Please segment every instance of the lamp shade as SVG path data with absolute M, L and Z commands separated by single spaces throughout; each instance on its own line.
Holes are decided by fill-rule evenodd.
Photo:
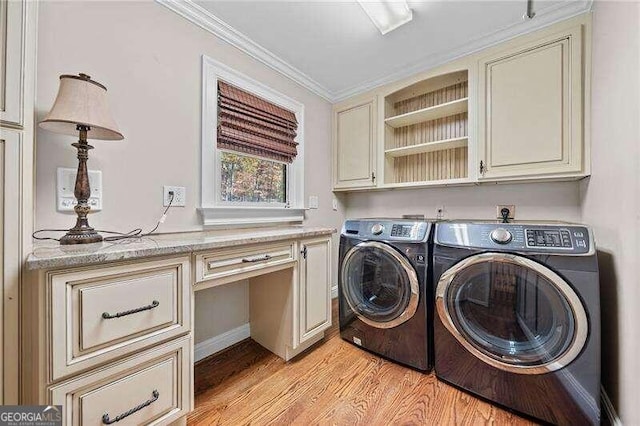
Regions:
M 107 99 L 107 90 L 105 86 L 93 80 L 86 74 L 76 75 L 61 75 L 59 90 L 52 109 L 43 121 L 39 124 L 41 128 L 57 133 L 72 135 L 78 135 L 77 125 L 89 126 L 90 130 L 87 135 L 89 139 L 112 140 L 120 140 L 124 138 L 120 132 L 109 110 Z

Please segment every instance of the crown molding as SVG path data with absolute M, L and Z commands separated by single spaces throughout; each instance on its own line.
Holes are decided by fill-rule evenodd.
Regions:
M 283 60 L 273 53 L 252 40 L 191 0 L 156 0 L 156 2 L 216 36 L 226 42 L 239 49 L 253 58 L 270 67 L 314 93 L 333 103 L 333 97 L 332 93 L 309 76 Z
M 513 24 L 475 38 L 458 47 L 437 53 L 401 70 L 370 80 L 340 91 L 331 91 L 306 74 L 271 52 L 191 0 L 155 0 L 156 2 L 216 36 L 330 102 L 335 103 L 368 91 L 380 86 L 397 81 L 428 70 L 477 52 L 518 36 L 523 35 L 592 10 L 593 0 L 555 4 L 537 10 L 534 18 Z
M 586 0 L 578 3 L 561 3 L 538 10 L 533 19 L 519 22 L 480 36 L 470 40 L 463 45 L 437 53 L 413 65 L 405 67 L 398 71 L 379 78 L 370 80 L 353 87 L 333 93 L 333 103 L 338 102 L 373 89 L 380 86 L 401 80 L 419 73 L 424 72 L 465 56 L 481 51 L 513 38 L 536 31 L 542 28 L 587 12 L 591 11 L 593 0 Z

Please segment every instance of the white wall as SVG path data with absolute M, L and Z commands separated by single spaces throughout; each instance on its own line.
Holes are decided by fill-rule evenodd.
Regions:
M 243 280 L 238 282 L 215 287 L 200 291 L 196 294 L 195 303 L 195 319 L 194 344 L 196 345 L 214 336 L 217 336 L 241 326 L 249 322 L 250 316 L 248 300 L 249 300 L 249 280 Z
M 601 274 L 603 383 L 625 425 L 640 425 L 640 407 L 638 403 L 640 390 L 640 365 L 637 358 L 640 353 L 640 288 L 638 263 L 640 258 L 640 120 L 640 5 L 636 2 L 623 2 L 598 1 L 595 5 L 593 33 L 592 96 L 592 177 L 581 185 L 581 205 L 583 221 L 593 225 L 597 241 Z
M 366 217 L 400 217 L 404 214 L 423 214 L 427 217 L 436 217 L 437 209 L 444 205 L 445 219 L 496 219 L 496 205 L 501 204 L 516 205 L 516 220 L 551 220 L 576 221 L 580 219 L 578 186 L 577 182 L 560 182 L 554 183 L 502 184 L 486 184 L 474 186 L 443 188 L 403 190 L 369 193 L 351 193 L 346 200 L 347 207 L 346 214 L 347 218 Z
M 330 146 L 331 106 L 328 102 L 155 2 L 149 0 L 132 2 L 99 1 L 85 2 L 41 2 L 39 10 L 37 92 L 36 109 L 40 119 L 49 111 L 57 92 L 59 75 L 84 72 L 106 85 L 113 115 L 126 139 L 118 142 L 94 141 L 95 149 L 90 152 L 89 168 L 103 171 L 103 211 L 91 215 L 90 223 L 99 229 L 126 231 L 138 227 L 148 230 L 154 226 L 162 212 L 162 185 L 186 186 L 186 208 L 172 208 L 160 232 L 202 230 L 200 219 L 196 211 L 200 189 L 201 55 L 206 54 L 304 104 L 305 108 L 305 193 L 319 196 L 320 209 L 308 211 L 305 224 L 340 228 L 344 214 L 331 210 Z M 77 167 L 76 151 L 69 145 L 78 138 L 56 135 L 39 129 L 37 142 L 36 228 L 70 228 L 74 223 L 73 214 L 58 213 L 55 209 L 55 172 L 57 167 Z M 237 300 L 238 286 L 225 286 L 203 297 L 215 308 L 223 300 Z M 227 313 L 224 324 L 233 328 L 246 319 L 246 306 Z M 212 322 L 221 321 L 220 316 L 205 311 L 207 303 L 197 301 L 197 316 L 205 315 Z M 201 333 L 196 324 L 196 336 L 202 340 L 211 337 Z M 217 325 L 208 332 L 219 332 L 221 325 Z

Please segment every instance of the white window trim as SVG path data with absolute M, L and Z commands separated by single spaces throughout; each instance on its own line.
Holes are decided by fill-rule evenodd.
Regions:
M 304 217 L 304 105 L 233 69 L 203 54 L 202 59 L 202 109 L 201 162 L 201 194 L 199 211 L 205 226 L 222 227 L 249 225 L 264 225 L 282 223 L 301 222 Z M 282 107 L 294 112 L 298 123 L 296 142 L 298 153 L 288 171 L 288 199 L 290 207 L 250 206 L 236 206 L 219 202 L 219 151 L 217 147 L 217 86 L 218 80 L 222 80 Z

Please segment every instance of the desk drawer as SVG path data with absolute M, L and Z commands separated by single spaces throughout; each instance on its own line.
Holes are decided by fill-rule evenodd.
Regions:
M 187 333 L 190 329 L 190 294 L 189 261 L 188 256 L 158 261 L 150 261 L 110 267 L 102 267 L 50 274 L 51 331 L 52 379 L 55 380 L 134 352 L 161 341 Z
M 276 270 L 283 266 L 291 265 L 296 259 L 294 242 L 288 242 L 265 245 L 258 245 L 241 248 L 225 249 L 196 256 L 196 282 L 215 281 L 215 285 L 229 282 L 268 272 L 268 270 Z
M 190 409 L 190 338 L 184 338 L 97 371 L 49 388 L 51 403 L 55 405 L 63 405 L 63 425 L 103 426 L 107 424 L 128 425 L 150 425 L 167 424 L 188 413 Z

